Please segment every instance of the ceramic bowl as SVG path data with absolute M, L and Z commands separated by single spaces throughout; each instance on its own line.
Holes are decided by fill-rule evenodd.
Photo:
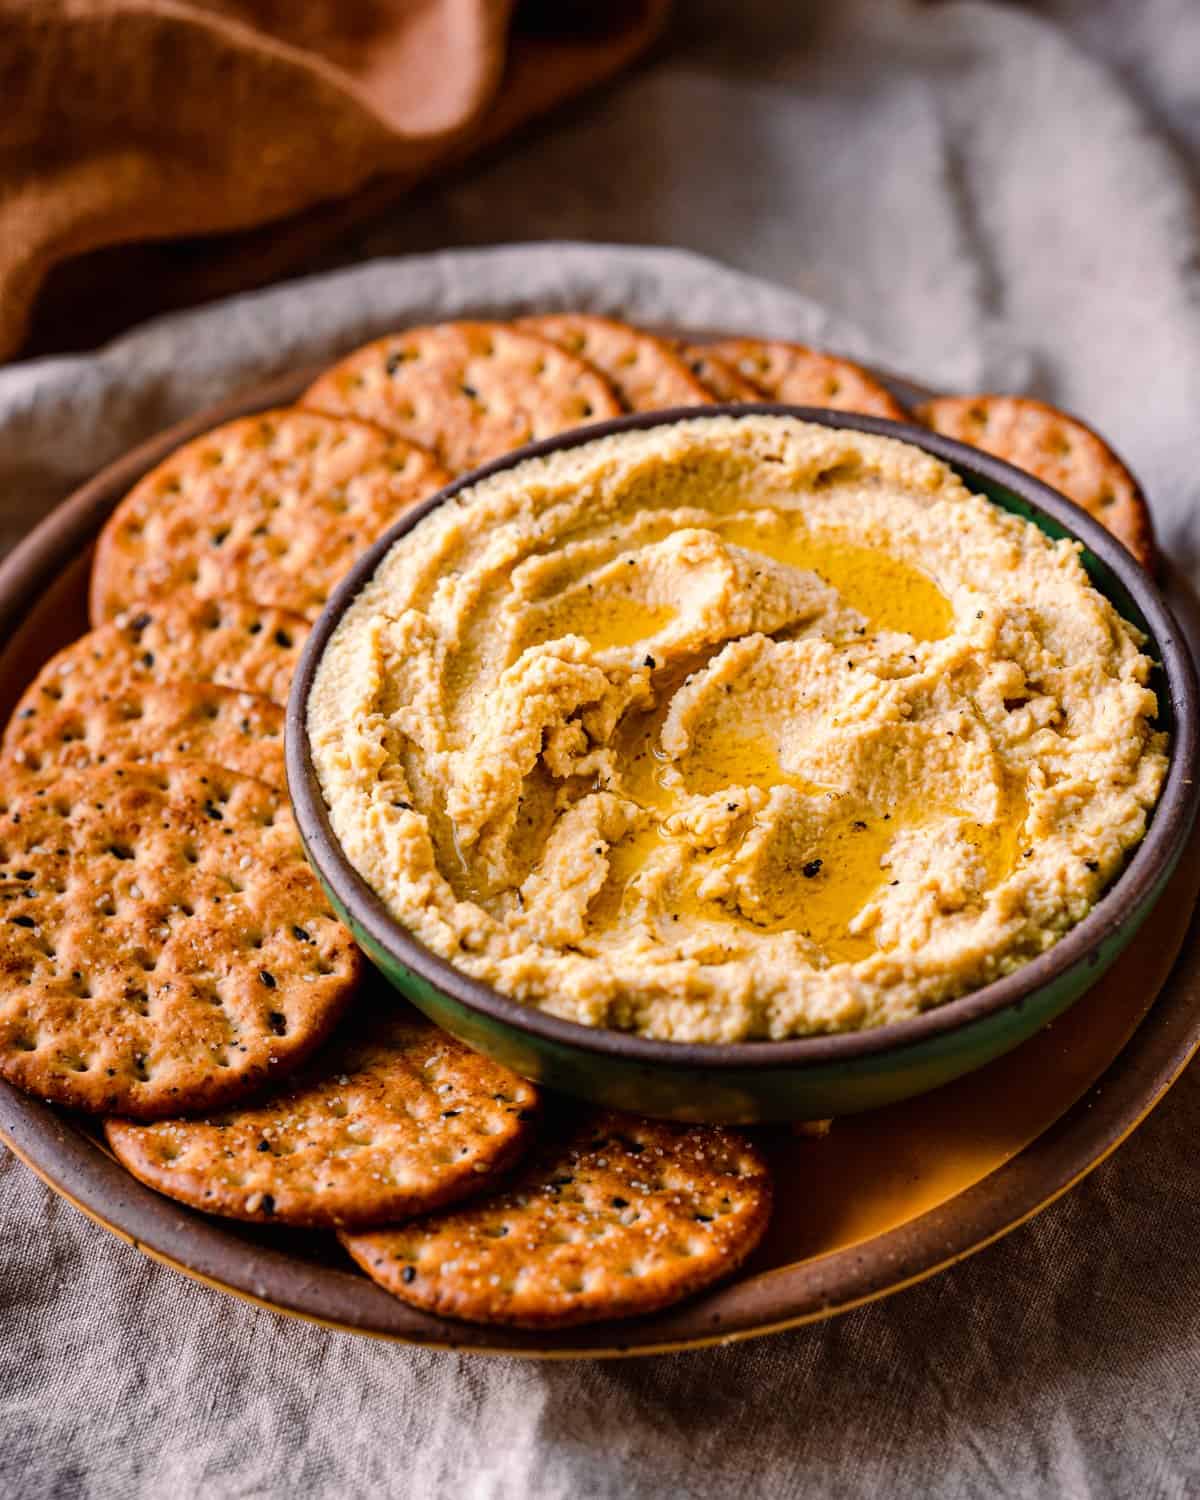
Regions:
M 976 450 L 911 425 L 858 415 L 765 403 L 656 412 L 589 426 L 522 449 L 461 478 L 416 508 L 367 551 L 335 592 L 311 634 L 293 685 L 287 720 L 287 778 L 305 848 L 337 911 L 368 955 L 399 991 L 449 1031 L 531 1079 L 596 1102 L 675 1119 L 748 1123 L 821 1118 L 861 1111 L 926 1092 L 992 1061 L 1049 1023 L 1088 990 L 1126 947 L 1163 891 L 1186 843 L 1196 811 L 1192 791 L 1197 759 L 1197 688 L 1191 656 L 1179 628 L 1151 578 L 1112 536 L 1074 504 L 1027 474 Z M 773 414 L 903 439 L 947 461 L 971 488 L 1055 537 L 1071 536 L 1083 544 L 1082 560 L 1094 585 L 1148 635 L 1160 705 L 1159 724 L 1171 733 L 1170 769 L 1146 836 L 1116 881 L 1084 919 L 1048 950 L 1008 976 L 912 1019 L 848 1034 L 728 1044 L 672 1043 L 569 1022 L 527 1007 L 462 973 L 424 947 L 394 918 L 345 856 L 332 830 L 311 758 L 306 726 L 307 701 L 317 664 L 343 613 L 394 544 L 430 511 L 487 475 L 502 472 L 530 457 L 576 447 L 605 435 L 720 415 L 739 416 Z

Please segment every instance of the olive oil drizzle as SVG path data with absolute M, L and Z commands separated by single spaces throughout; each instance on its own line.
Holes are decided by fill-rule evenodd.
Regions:
M 728 795 L 727 811 L 736 820 L 721 848 L 739 850 L 753 825 L 750 789 L 769 794 L 785 787 L 806 798 L 852 799 L 784 768 L 770 727 L 749 724 L 741 734 L 707 740 L 676 760 L 665 753 L 660 735 L 676 691 L 729 642 L 723 642 L 698 657 L 655 671 L 655 707 L 627 712 L 617 728 L 612 747 L 619 780 L 611 789 L 631 801 L 645 814 L 637 827 L 606 851 L 608 877 L 589 907 L 589 925 L 597 941 L 636 915 L 667 924 L 713 924 L 745 933 L 801 933 L 825 962 L 857 962 L 877 951 L 869 931 L 852 931 L 856 919 L 893 879 L 890 860 L 899 833 L 935 820 L 957 819 L 960 834 L 979 856 L 986 888 L 1004 879 L 1018 860 L 1026 808 L 1023 793 L 1007 785 L 996 822 L 982 823 L 953 808 L 854 809 L 831 820 L 823 815 L 818 845 L 764 873 L 760 868 L 752 908 L 735 893 L 718 899 L 698 894 L 714 852 L 695 849 L 681 830 L 678 816 L 694 798 Z M 914 565 L 831 533 L 813 533 L 799 514 L 741 512 L 712 517 L 711 527 L 724 541 L 818 575 L 864 618 L 868 633 L 901 632 L 917 643 L 944 640 L 953 626 L 953 607 L 932 578 Z M 537 641 L 579 635 L 599 651 L 650 643 L 676 616 L 672 607 L 582 589 L 547 611 L 536 627 Z M 652 903 L 643 894 L 656 865 L 667 858 L 675 869 Z M 463 875 L 470 867 L 456 843 Z

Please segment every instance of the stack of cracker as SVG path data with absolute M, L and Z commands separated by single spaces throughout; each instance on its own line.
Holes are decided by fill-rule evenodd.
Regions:
M 0 748 L 0 1077 L 54 1103 L 103 1115 L 111 1150 L 143 1183 L 209 1214 L 335 1231 L 366 1274 L 412 1305 L 455 1318 L 545 1328 L 652 1311 L 729 1276 L 758 1245 L 770 1214 L 770 1176 L 758 1147 L 736 1130 L 664 1124 L 540 1099 L 538 1089 L 408 1010 L 366 967 L 307 864 L 288 807 L 282 757 L 284 702 L 309 626 L 356 557 L 410 508 L 460 474 L 529 442 L 631 411 L 766 399 L 912 420 L 893 394 L 867 370 L 823 352 L 768 340 L 674 341 L 592 314 L 552 313 L 505 322 L 458 322 L 413 329 L 369 343 L 320 376 L 295 406 L 231 422 L 183 446 L 120 502 L 98 540 L 89 596 L 93 630 L 48 661 L 15 708 Z M 1097 436 L 1065 414 L 1021 398 L 978 396 L 931 402 L 920 419 L 1034 471 L 1092 511 L 1147 565 L 1154 549 L 1148 512 L 1135 480 Z

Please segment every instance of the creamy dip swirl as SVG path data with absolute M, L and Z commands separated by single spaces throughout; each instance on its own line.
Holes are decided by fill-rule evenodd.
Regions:
M 510 996 L 568 1019 L 676 1040 L 724 1041 L 844 1031 L 904 1018 L 1005 974 L 1049 946 L 1089 910 L 1144 832 L 1168 763 L 1140 636 L 1089 583 L 1076 549 L 971 493 L 946 465 L 906 443 L 774 417 L 709 418 L 607 437 L 485 479 L 434 510 L 395 545 L 341 620 L 319 663 L 307 713 L 315 765 L 343 850 L 400 921 L 433 951 Z

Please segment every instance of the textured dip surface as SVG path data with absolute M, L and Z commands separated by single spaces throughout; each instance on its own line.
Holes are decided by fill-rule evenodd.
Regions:
M 1143 835 L 1168 763 L 1140 636 L 1088 582 L 1076 549 L 971 493 L 941 461 L 898 441 L 766 416 L 705 418 L 601 439 L 486 479 L 433 511 L 395 545 L 340 622 L 319 664 L 307 712 L 315 765 L 343 850 L 398 918 L 435 953 L 513 997 L 568 1019 L 682 1041 L 724 1041 L 852 1030 L 908 1017 L 1011 971 L 1052 944 L 1089 910 Z

